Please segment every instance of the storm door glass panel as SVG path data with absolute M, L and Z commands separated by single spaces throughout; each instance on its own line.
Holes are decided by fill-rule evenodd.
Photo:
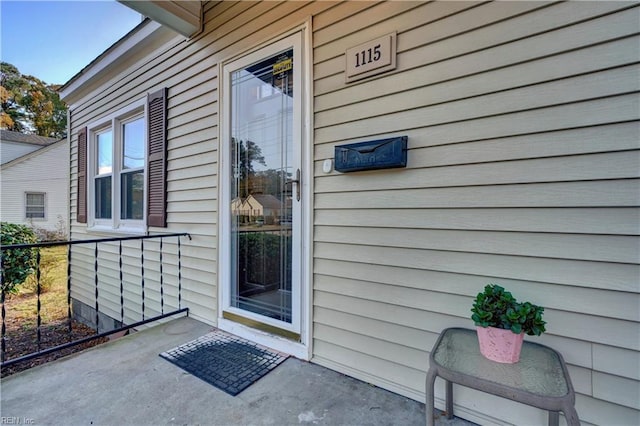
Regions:
M 111 131 L 101 133 L 97 134 L 96 141 L 96 163 L 95 192 L 95 219 L 111 219 L 112 185 L 113 157 L 113 140 Z
M 243 69 L 231 73 L 231 180 L 231 273 L 230 306 L 288 324 L 292 322 L 292 193 L 293 163 L 293 50 L 288 50 Z

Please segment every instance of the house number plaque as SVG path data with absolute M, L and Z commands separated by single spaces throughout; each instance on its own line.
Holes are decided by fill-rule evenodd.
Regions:
M 346 51 L 346 81 L 350 82 L 368 77 L 394 69 L 396 66 L 396 33 L 391 33 L 376 39 L 351 48 Z

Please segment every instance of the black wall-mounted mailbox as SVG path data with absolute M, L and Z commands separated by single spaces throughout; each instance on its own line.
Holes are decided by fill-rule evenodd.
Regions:
M 379 169 L 406 167 L 407 159 L 407 136 L 343 145 L 335 146 L 335 170 L 341 172 L 348 172 Z

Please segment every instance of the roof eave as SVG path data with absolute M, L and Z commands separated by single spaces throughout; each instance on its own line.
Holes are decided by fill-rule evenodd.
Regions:
M 163 25 L 175 31 L 184 36 L 189 38 L 200 32 L 203 24 L 203 15 L 202 2 L 198 1 L 160 1 L 118 0 L 118 2 Z

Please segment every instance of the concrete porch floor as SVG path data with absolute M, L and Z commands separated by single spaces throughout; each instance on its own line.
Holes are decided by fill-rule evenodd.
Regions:
M 212 327 L 189 318 L 181 318 L 2 379 L 1 388 L 1 418 L 18 418 L 19 424 L 84 425 L 294 425 L 302 424 L 325 425 L 422 425 L 425 421 L 423 404 L 376 387 L 314 364 L 291 358 L 234 398 L 157 356 L 162 352 L 206 334 Z M 436 425 L 468 425 L 472 424 L 456 418 L 450 421 L 441 418 Z

